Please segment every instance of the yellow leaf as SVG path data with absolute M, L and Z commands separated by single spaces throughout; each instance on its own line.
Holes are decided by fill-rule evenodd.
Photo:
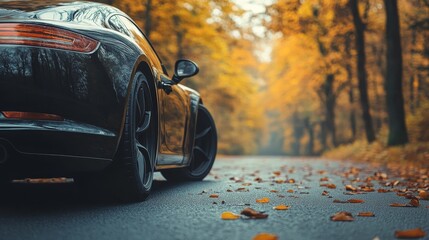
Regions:
M 258 234 L 253 237 L 253 240 L 277 240 L 278 238 L 278 236 L 274 234 L 268 233 L 263 232 Z
M 256 199 L 256 202 L 259 203 L 269 203 L 270 201 L 270 199 L 266 197 L 260 199 Z
M 421 238 L 425 236 L 427 234 L 420 228 L 415 228 L 417 229 L 412 229 L 400 231 L 395 231 L 395 237 L 398 238 Z
M 290 207 L 283 204 L 273 207 L 274 210 L 288 210 Z
M 221 219 L 226 220 L 235 220 L 240 218 L 240 215 L 236 214 L 232 212 L 223 212 L 221 215 Z
M 376 215 L 374 213 L 370 212 L 360 212 L 359 211 L 358 216 L 363 217 L 373 217 Z

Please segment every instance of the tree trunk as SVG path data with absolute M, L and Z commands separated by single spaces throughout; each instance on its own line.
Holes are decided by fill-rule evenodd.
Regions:
M 326 125 L 327 129 L 331 134 L 331 141 L 333 146 L 335 147 L 337 146 L 336 133 L 335 118 L 335 114 L 336 98 L 334 94 L 333 88 L 334 80 L 334 75 L 329 73 L 326 77 L 324 85 L 324 92 L 326 99 L 325 107 Z
M 414 63 L 414 59 L 416 44 L 416 30 L 414 29 L 412 30 L 411 45 L 411 58 L 409 62 L 409 66 L 411 71 L 410 73 L 409 84 L 409 105 L 411 114 L 413 114 L 414 116 L 415 110 L 415 84 L 415 74 L 416 70 L 413 63 Z
M 416 92 L 417 90 L 416 99 L 416 108 L 419 108 L 421 102 L 420 102 L 423 89 L 422 87 L 423 79 L 422 75 L 419 72 L 417 75 L 417 87 Z
M 388 146 L 402 145 L 408 142 L 408 136 L 405 121 L 404 99 L 402 89 L 402 54 L 400 38 L 400 29 L 397 5 L 397 0 L 384 0 L 386 15 L 386 30 L 387 52 L 386 84 L 386 99 L 389 127 Z
M 365 48 L 364 29 L 364 25 L 360 17 L 358 7 L 357 0 L 350 0 L 350 5 L 352 13 L 355 30 L 356 37 L 357 59 L 357 65 L 358 85 L 360 96 L 360 102 L 362 109 L 363 116 L 363 120 L 365 127 L 366 137 L 368 142 L 372 142 L 375 140 L 375 136 L 373 127 L 372 118 L 370 112 L 370 106 L 367 87 L 367 78 L 365 66 L 366 62 Z
M 320 140 L 322 148 L 322 151 L 325 151 L 327 148 L 327 136 L 326 123 L 326 119 L 325 121 L 321 121 L 320 124 Z
M 350 61 L 346 61 L 345 70 L 346 68 L 347 76 L 347 81 L 349 86 L 349 90 L 348 94 L 349 98 L 349 103 L 351 107 L 349 118 L 351 131 L 352 131 L 352 141 L 355 140 L 356 136 L 357 129 L 356 128 L 356 115 L 354 105 L 355 100 L 354 93 L 353 88 L 354 90 L 353 82 L 352 67 Z M 347 35 L 345 43 L 345 47 L 346 55 L 348 59 L 352 59 L 351 53 L 350 51 L 351 39 L 350 35 Z
M 145 34 L 149 40 L 152 28 L 151 14 L 152 8 L 152 0 L 146 0 L 146 5 L 145 3 L 146 8 L 145 15 L 145 26 L 144 24 L 145 30 Z
M 302 121 L 303 120 L 299 118 L 298 113 L 295 112 L 292 117 L 293 129 L 293 137 L 294 139 L 291 146 L 293 155 L 297 156 L 300 155 L 301 151 L 301 138 L 303 137 L 304 133 L 304 127 Z
M 183 47 L 183 40 L 184 34 L 181 28 L 180 29 L 181 21 L 181 20 L 179 16 L 177 15 L 173 15 L 173 21 L 175 26 L 176 32 L 176 38 L 177 52 L 176 59 L 182 59 L 184 58 Z
M 307 116 L 304 120 L 304 125 L 308 132 L 309 136 L 309 138 L 306 150 L 306 154 L 309 155 L 314 155 L 314 130 L 313 126 L 310 121 L 310 118 L 308 117 Z

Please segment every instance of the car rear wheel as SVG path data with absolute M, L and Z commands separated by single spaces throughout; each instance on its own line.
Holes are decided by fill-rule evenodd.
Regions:
M 143 201 L 148 196 L 152 186 L 154 168 L 157 146 L 157 139 L 156 104 L 153 100 L 148 82 L 146 78 L 142 73 L 138 72 L 135 76 L 133 83 L 133 87 L 130 94 L 122 137 L 113 163 L 107 169 L 97 176 L 91 177 L 93 188 L 98 189 L 97 194 L 110 199 L 128 202 Z M 89 182 L 84 181 L 85 184 Z
M 214 121 L 208 110 L 200 103 L 198 110 L 196 129 L 196 133 L 194 139 L 194 143 L 190 165 L 185 168 L 163 170 L 161 173 L 167 180 L 178 181 L 199 181 L 205 178 L 209 173 L 214 163 L 217 151 L 217 133 Z

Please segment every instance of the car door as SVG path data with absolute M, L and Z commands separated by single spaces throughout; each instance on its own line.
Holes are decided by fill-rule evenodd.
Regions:
M 172 91 L 170 93 L 166 93 L 163 89 L 159 89 L 158 92 L 160 104 L 160 142 L 158 160 L 158 165 L 179 165 L 183 163 L 184 157 L 184 146 L 187 128 L 187 124 L 189 111 L 189 106 L 187 94 L 180 86 L 172 84 Z M 119 29 L 127 35 L 130 35 L 137 43 L 151 60 L 154 65 L 159 76 L 158 81 L 161 81 L 167 84 L 171 84 L 171 79 L 167 76 L 157 55 L 150 43 L 136 25 L 126 17 L 118 14 L 111 17 L 111 21 L 115 21 L 119 20 L 124 25 L 125 29 Z

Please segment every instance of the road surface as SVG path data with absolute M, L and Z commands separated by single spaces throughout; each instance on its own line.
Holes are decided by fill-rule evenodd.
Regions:
M 363 178 L 367 175 L 372 176 L 384 169 L 372 169 L 367 166 L 320 159 L 276 157 L 220 157 L 216 162 L 211 175 L 202 182 L 183 183 L 177 184 L 167 182 L 157 173 L 153 192 L 145 202 L 130 204 L 110 204 L 90 203 L 82 198 L 74 183 L 58 184 L 15 184 L 9 192 L 0 192 L 0 240 L 19 239 L 53 239 L 58 240 L 77 239 L 81 240 L 106 239 L 223 239 L 250 239 L 259 232 L 275 233 L 280 239 L 378 239 L 394 239 L 394 230 L 420 228 L 429 233 L 429 201 L 420 201 L 420 207 L 389 207 L 392 202 L 406 203 L 410 201 L 391 192 L 384 193 L 370 192 L 365 194 L 347 195 L 344 187 L 348 180 L 341 174 L 361 169 L 353 178 Z M 246 206 L 269 214 L 268 219 L 254 219 L 222 220 L 220 216 L 225 211 L 240 213 Z M 330 216 L 340 211 L 351 212 L 356 220 L 350 222 L 335 222 L 330 220 Z M 333 203 L 334 199 L 347 200 L 352 198 L 362 199 L 365 203 Z M 376 217 L 357 217 L 358 212 L 372 211 Z M 284 211 L 277 211 L 272 208 L 280 204 L 288 205 L 291 209 Z M 267 197 L 271 200 L 267 204 L 256 203 L 256 199 Z M 335 190 L 320 185 L 326 183 L 337 185 Z M 379 188 L 377 181 L 372 181 L 375 190 Z M 219 198 L 210 198 L 210 194 L 217 194 Z M 329 192 L 327 196 L 321 196 L 324 190 Z M 324 178 L 329 182 L 319 181 Z

